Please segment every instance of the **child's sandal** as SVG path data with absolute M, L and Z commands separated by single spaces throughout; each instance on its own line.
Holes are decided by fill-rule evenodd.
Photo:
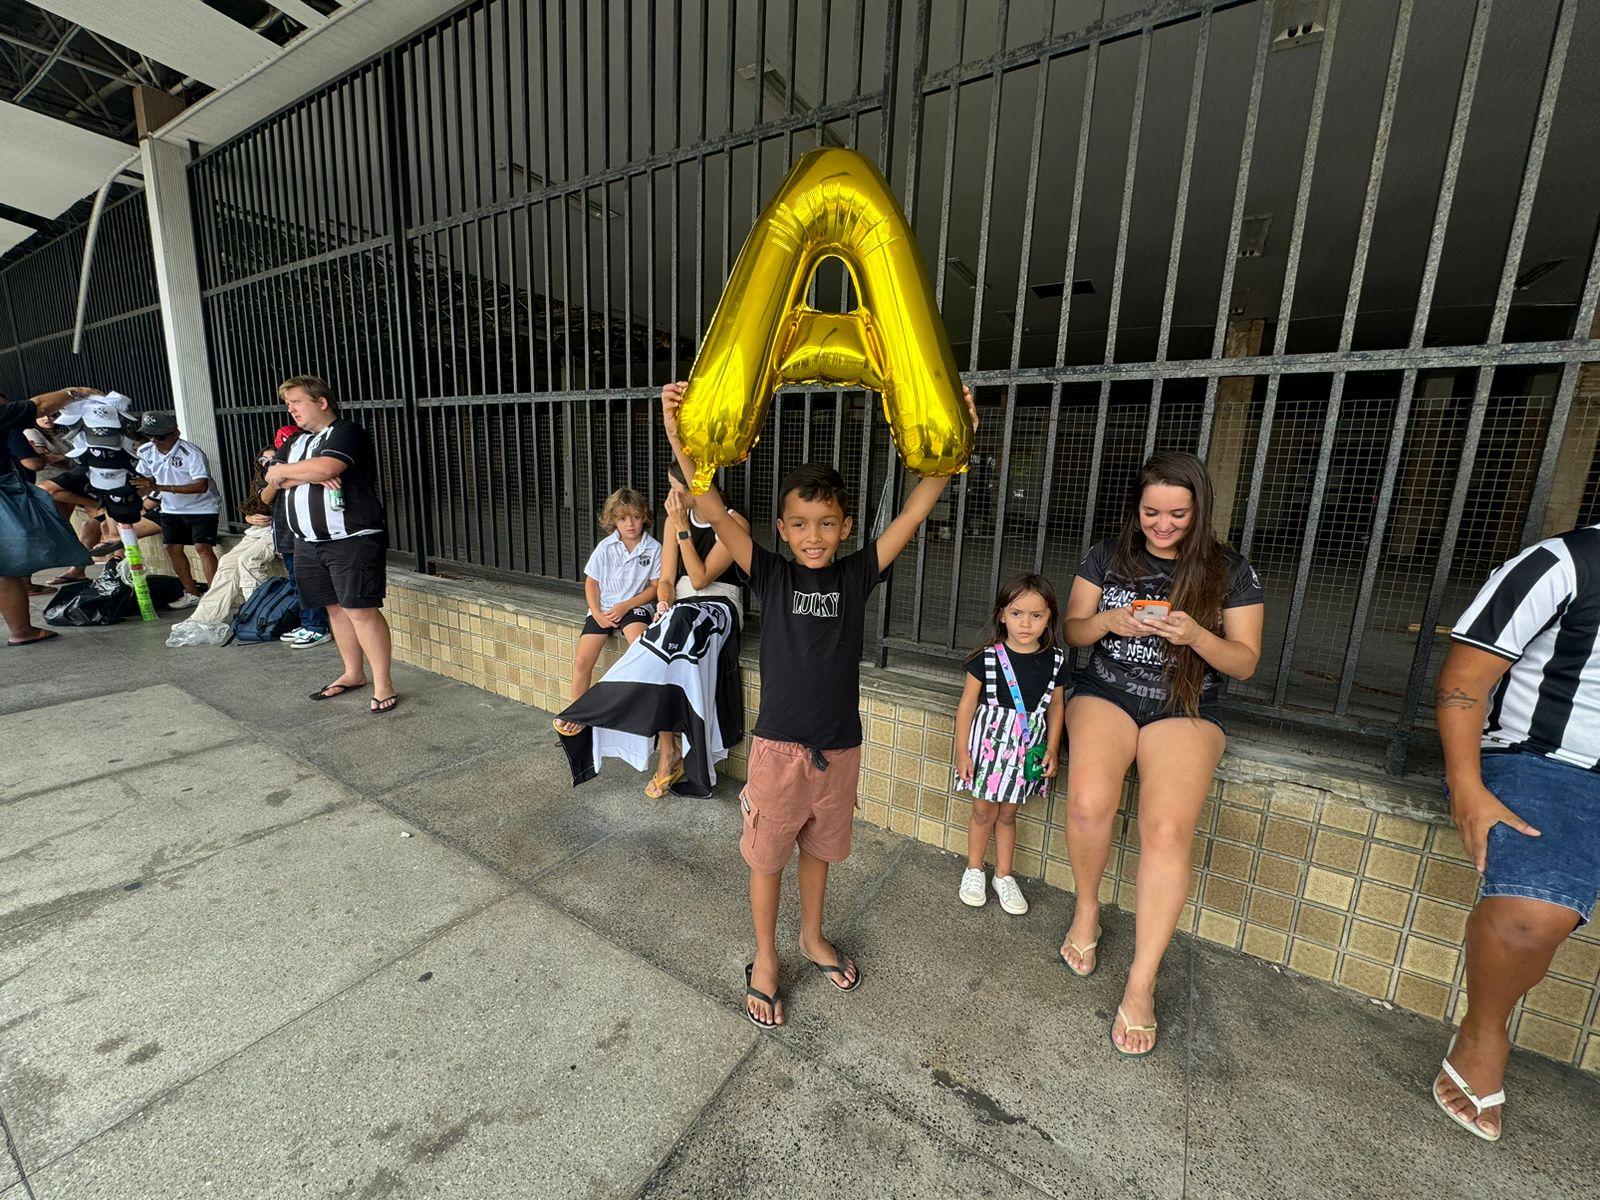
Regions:
M 782 1024 L 779 1015 L 779 1005 L 782 999 L 780 990 L 776 986 L 770 995 L 754 988 L 752 983 L 753 963 L 747 965 L 745 970 L 746 986 L 746 995 L 769 1005 L 774 1020 L 768 1022 L 761 1021 L 750 1009 L 748 1004 L 744 1005 L 745 1014 L 751 1022 L 761 1028 L 772 1028 Z

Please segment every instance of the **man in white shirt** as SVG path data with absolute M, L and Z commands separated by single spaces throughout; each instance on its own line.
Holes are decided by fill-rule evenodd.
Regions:
M 141 418 L 137 434 L 150 439 L 137 449 L 139 479 L 135 485 L 142 495 L 159 497 L 163 543 L 173 569 L 186 593 L 172 608 L 188 608 L 198 603 L 198 589 L 191 573 L 186 548 L 193 545 L 205 569 L 206 581 L 214 578 L 219 564 L 215 549 L 221 498 L 212 480 L 206 456 L 197 445 L 178 436 L 177 422 L 171 412 L 150 412 Z

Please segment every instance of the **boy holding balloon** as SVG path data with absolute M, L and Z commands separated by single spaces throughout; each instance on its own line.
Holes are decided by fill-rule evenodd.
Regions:
M 848 857 L 861 754 L 859 674 L 867 598 L 934 508 L 949 481 L 948 475 L 921 479 L 881 535 L 842 557 L 837 553 L 850 534 L 854 518 L 843 480 L 834 467 L 808 463 L 791 472 L 779 489 L 777 536 L 791 548 L 792 560 L 761 547 L 729 513 L 715 486 L 708 487 L 695 506 L 747 575 L 762 605 L 760 664 L 763 689 L 741 802 L 745 830 L 739 847 L 750 868 L 750 898 L 757 945 L 756 959 L 746 967 L 746 1013 L 752 1022 L 765 1027 L 784 1023 L 776 934 L 782 871 L 799 846 L 800 952 L 841 991 L 853 991 L 862 974 L 850 957 L 823 936 L 822 921 L 829 865 Z M 696 471 L 680 439 L 679 419 L 686 383 L 668 383 L 662 393 L 664 424 L 674 453 L 688 478 Z M 978 422 L 971 392 L 961 389 L 974 429 Z

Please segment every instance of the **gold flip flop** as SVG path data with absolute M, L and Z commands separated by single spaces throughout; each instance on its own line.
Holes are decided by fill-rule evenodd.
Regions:
M 1096 950 L 1103 933 L 1103 929 L 1097 927 L 1095 939 L 1086 946 L 1080 947 L 1068 938 L 1067 946 L 1081 959 L 1090 952 Z M 1057 952 L 1064 966 L 1075 975 L 1081 977 L 1087 977 L 1093 974 L 1098 965 L 1098 955 L 1093 964 L 1086 970 L 1081 970 L 1074 966 L 1064 953 Z
M 1115 1019 L 1112 1026 L 1108 1033 L 1108 1037 L 1114 1050 L 1120 1055 L 1126 1058 L 1136 1058 L 1146 1056 L 1156 1048 L 1154 1042 L 1149 1049 L 1142 1051 L 1131 1051 L 1125 1050 L 1117 1044 L 1114 1035 Z M 1120 1004 L 1117 1010 L 1117 1017 L 1121 1019 L 1124 1024 L 1125 1034 L 1130 1034 L 1134 1032 L 1155 1032 L 1159 1024 L 1153 1021 L 1148 1025 L 1135 1026 L 1131 1024 Z
M 665 775 L 659 774 L 654 775 L 645 790 L 648 797 L 655 799 L 663 798 L 670 787 L 685 775 L 684 764 L 680 761 L 674 770 Z

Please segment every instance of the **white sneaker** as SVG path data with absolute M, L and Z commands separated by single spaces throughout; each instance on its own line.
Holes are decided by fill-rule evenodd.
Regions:
M 964 871 L 958 896 L 964 904 L 973 907 L 981 907 L 986 903 L 985 872 L 980 868 L 969 868 Z
M 304 627 L 296 627 L 296 628 L 280 636 L 278 640 L 284 643 L 294 643 L 308 632 Z
M 1012 915 L 1022 915 L 1028 912 L 1029 906 L 1014 876 L 1008 875 L 1003 877 L 996 877 L 993 881 L 993 888 L 1005 912 Z
M 195 607 L 199 602 L 199 597 L 193 594 L 185 592 L 179 598 L 167 606 L 170 610 L 181 610 Z
M 327 632 L 315 631 L 308 629 L 301 629 L 298 634 L 289 644 L 291 648 L 301 648 L 319 645 L 331 641 L 331 634 Z

